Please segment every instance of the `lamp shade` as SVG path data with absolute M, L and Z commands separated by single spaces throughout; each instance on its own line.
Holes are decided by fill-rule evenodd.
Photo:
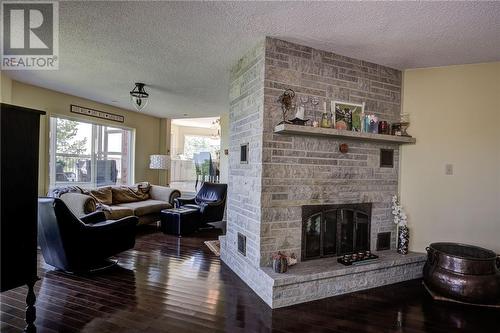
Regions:
M 168 155 L 150 155 L 150 163 L 149 168 L 151 169 L 168 170 L 169 168 L 169 164 L 170 160 Z

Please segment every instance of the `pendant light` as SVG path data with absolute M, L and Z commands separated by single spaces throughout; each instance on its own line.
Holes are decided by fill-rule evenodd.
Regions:
M 141 111 L 145 108 L 148 103 L 149 98 L 149 94 L 144 90 L 145 84 L 143 83 L 135 83 L 135 87 L 131 92 L 130 90 L 131 101 L 137 111 Z

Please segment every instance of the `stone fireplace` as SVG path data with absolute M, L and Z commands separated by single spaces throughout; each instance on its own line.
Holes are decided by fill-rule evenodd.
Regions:
M 284 89 L 292 88 L 298 101 L 300 97 L 319 99 L 319 106 L 334 100 L 365 104 L 365 111 L 391 123 L 399 120 L 401 105 L 401 72 L 391 68 L 272 38 L 266 38 L 240 60 L 231 71 L 230 86 L 230 133 L 227 217 L 227 234 L 221 238 L 221 259 L 257 293 L 270 307 L 278 307 L 419 277 L 425 256 L 419 255 L 400 256 L 395 254 L 396 232 L 391 213 L 391 197 L 398 192 L 399 144 L 388 136 L 386 140 L 365 140 L 355 134 L 341 138 L 322 135 L 322 128 L 308 135 L 278 132 L 275 127 L 283 119 L 277 99 Z M 340 267 L 335 258 L 340 253 L 361 248 L 376 249 L 377 235 L 381 233 L 390 233 L 390 251 L 378 253 L 381 262 L 357 267 Z M 272 255 L 279 251 L 289 255 L 294 253 L 300 262 L 286 273 L 277 275 L 269 267 Z M 317 119 L 321 118 L 322 107 L 306 106 L 306 118 Z M 314 212 L 309 216 L 318 224 L 304 227 L 304 211 Z M 392 163 L 381 162 L 381 151 L 392 151 Z M 346 144 L 349 151 L 344 153 L 339 150 L 339 144 Z M 247 158 L 241 162 L 242 145 Z M 329 229 L 322 236 L 322 228 Z
M 337 256 L 370 250 L 370 239 L 371 203 L 363 203 L 361 204 L 333 205 L 308 205 L 302 206 L 302 233 L 301 260 L 306 260 Z

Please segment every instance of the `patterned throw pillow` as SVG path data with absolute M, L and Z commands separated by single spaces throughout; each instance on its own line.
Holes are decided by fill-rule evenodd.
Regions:
M 149 194 L 151 187 L 150 183 L 148 182 L 139 182 L 141 183 L 137 183 L 136 185 L 139 191 L 147 195 L 149 200 L 150 197 L 150 194 Z
M 63 194 L 68 193 L 77 193 L 86 194 L 86 191 L 78 186 L 65 186 L 63 187 L 59 187 L 51 189 L 48 191 L 47 196 L 56 198 L 60 198 Z

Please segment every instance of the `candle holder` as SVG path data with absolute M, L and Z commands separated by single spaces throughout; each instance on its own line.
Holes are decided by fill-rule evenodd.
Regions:
M 410 126 L 410 116 L 408 113 L 405 113 L 401 114 L 401 122 L 399 123 L 401 132 L 401 136 L 412 137 L 407 132 L 408 127 Z
M 387 121 L 379 121 L 378 126 L 378 133 L 381 134 L 390 134 L 390 127 Z
M 366 251 L 361 251 L 357 253 L 348 254 L 342 255 L 344 256 L 337 258 L 337 262 L 347 266 L 362 264 L 369 263 L 377 260 L 380 257 L 370 252 L 372 251 L 368 250 Z

